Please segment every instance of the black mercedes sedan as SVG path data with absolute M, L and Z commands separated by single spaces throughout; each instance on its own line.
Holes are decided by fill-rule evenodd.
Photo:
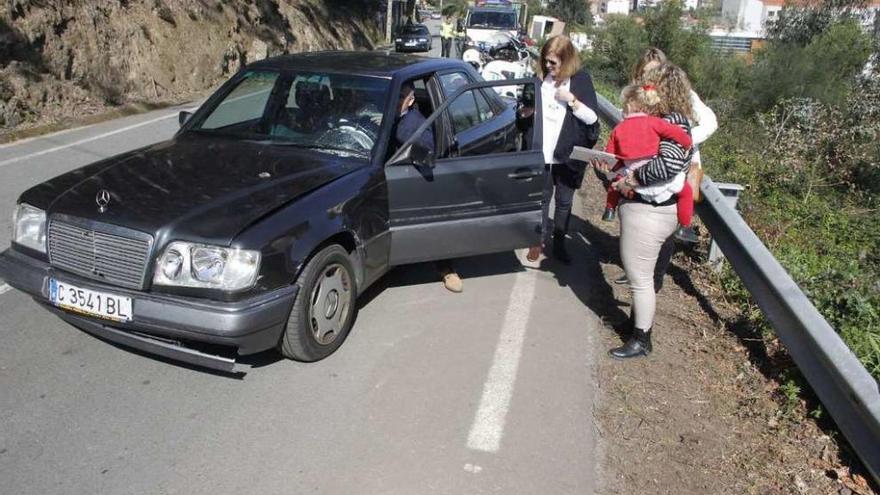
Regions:
M 237 369 L 236 357 L 276 348 L 286 357 L 302 361 L 321 360 L 339 347 L 355 323 L 357 296 L 395 265 L 509 250 L 536 244 L 540 215 L 543 167 L 540 120 L 527 107 L 540 109 L 540 101 L 510 101 L 497 96 L 492 85 L 535 84 L 533 80 L 486 82 L 466 63 L 449 59 L 429 59 L 384 52 L 323 52 L 280 56 L 253 63 L 227 81 L 194 114 L 180 113 L 181 128 L 170 140 L 99 161 L 32 187 L 20 196 L 15 213 L 12 245 L 0 255 L 0 277 L 73 325 L 109 341 L 200 366 L 229 371 Z M 416 99 L 412 110 L 427 118 L 407 139 L 397 133 L 402 86 Z M 420 138 L 423 132 L 432 133 L 433 150 Z M 541 97 L 533 88 L 523 93 Z
M 423 24 L 408 24 L 399 29 L 395 38 L 395 50 L 398 52 L 429 52 L 432 48 L 432 36 L 427 26 Z

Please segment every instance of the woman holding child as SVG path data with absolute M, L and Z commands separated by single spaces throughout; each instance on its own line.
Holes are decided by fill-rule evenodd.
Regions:
M 613 182 L 607 206 L 613 207 L 618 193 L 622 200 L 618 209 L 621 225 L 620 248 L 621 258 L 631 290 L 633 302 L 630 318 L 633 334 L 624 345 L 610 351 L 611 356 L 622 359 L 646 355 L 652 351 L 651 333 L 656 306 L 656 295 L 672 253 L 671 237 L 679 227 L 688 225 L 693 207 L 691 192 L 684 179 L 693 155 L 691 147 L 708 137 L 717 127 L 715 116 L 699 99 L 692 90 L 686 75 L 680 68 L 666 62 L 665 56 L 659 49 L 650 49 L 638 63 L 634 72 L 635 83 L 623 90 L 624 108 L 631 120 L 634 115 L 652 123 L 652 127 L 625 125 L 621 132 L 629 143 L 662 140 L 649 157 L 644 150 L 636 150 L 641 156 L 623 153 L 624 158 L 629 157 L 618 179 Z M 652 120 L 662 115 L 666 122 L 690 134 L 688 139 L 667 127 Z M 620 156 L 620 138 L 610 149 Z M 596 163 L 596 168 L 606 172 L 606 167 Z M 691 122 L 699 124 L 691 129 Z

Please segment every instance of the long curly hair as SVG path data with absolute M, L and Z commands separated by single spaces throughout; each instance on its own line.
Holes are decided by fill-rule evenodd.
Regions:
M 691 96 L 692 86 L 684 70 L 673 64 L 667 62 L 644 73 L 638 80 L 638 84 L 655 86 L 661 99 L 656 108 L 660 115 L 676 113 L 686 116 L 691 122 L 697 123 L 696 116 L 691 103 Z

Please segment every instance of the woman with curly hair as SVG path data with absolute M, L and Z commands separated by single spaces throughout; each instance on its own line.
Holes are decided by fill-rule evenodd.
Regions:
M 635 194 L 634 199 L 623 201 L 619 209 L 621 225 L 620 249 L 622 261 L 633 299 L 631 315 L 632 335 L 623 346 L 610 350 L 611 356 L 621 359 L 648 355 L 652 350 L 651 333 L 656 306 L 656 293 L 662 285 L 662 279 L 671 258 L 673 245 L 671 239 L 677 228 L 676 207 L 673 199 L 667 204 L 652 203 Z M 695 146 L 706 139 L 717 127 L 715 115 L 696 96 L 684 71 L 678 67 L 666 62 L 661 50 L 653 49 L 646 53 L 636 67 L 640 76 L 635 83 L 653 85 L 661 97 L 657 111 L 668 121 L 690 131 Z M 655 185 L 673 179 L 677 174 L 686 173 L 696 151 L 692 153 L 675 143 L 665 140 L 660 143 L 659 154 L 624 180 L 617 181 L 614 186 L 626 195 L 640 187 Z

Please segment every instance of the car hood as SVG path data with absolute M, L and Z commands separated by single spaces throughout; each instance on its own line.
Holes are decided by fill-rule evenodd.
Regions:
M 318 187 L 369 163 L 366 159 L 332 154 L 307 149 L 209 136 L 189 135 L 104 160 L 63 175 L 39 185 L 22 195 L 22 201 L 46 208 L 50 216 L 62 214 L 131 228 L 152 234 L 159 245 L 173 239 L 195 240 L 227 246 L 244 228 L 273 210 Z M 97 200 L 104 190 L 109 194 L 109 201 L 102 212 Z

